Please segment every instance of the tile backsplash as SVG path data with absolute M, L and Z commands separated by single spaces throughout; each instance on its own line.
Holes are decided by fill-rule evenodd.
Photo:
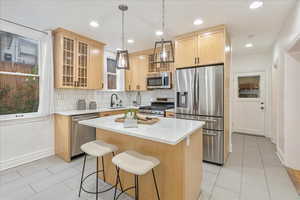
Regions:
M 76 109 L 76 104 L 79 99 L 85 99 L 88 105 L 90 101 L 96 101 L 98 108 L 105 108 L 110 106 L 110 98 L 113 93 L 116 93 L 122 101 L 124 106 L 133 106 L 132 102 L 136 99 L 137 92 L 113 91 L 88 90 L 68 89 L 55 89 L 55 111 L 61 111 L 72 110 Z M 149 91 L 141 92 L 142 105 L 148 105 L 158 97 L 170 98 L 174 98 L 175 93 L 174 90 L 155 90 Z

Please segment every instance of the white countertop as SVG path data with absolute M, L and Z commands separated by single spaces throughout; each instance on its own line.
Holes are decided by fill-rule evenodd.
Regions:
M 125 110 L 130 108 L 133 109 L 138 109 L 138 107 L 123 107 L 119 108 L 101 108 L 89 110 L 88 109 L 86 110 L 76 110 L 60 111 L 54 113 L 56 114 L 68 116 L 76 115 L 87 114 L 96 113 L 112 111 Z
M 166 112 L 171 112 L 175 113 L 175 108 L 171 108 L 173 109 L 167 109 Z
M 116 116 L 111 116 L 81 121 L 78 123 L 85 125 L 118 133 L 145 139 L 172 145 L 176 145 L 189 136 L 195 131 L 200 128 L 206 123 L 201 121 L 188 120 L 172 118 L 161 118 L 160 116 L 160 121 L 152 125 L 139 124 L 137 128 L 124 128 L 122 123 L 115 122 L 114 120 L 123 115 L 114 115 Z

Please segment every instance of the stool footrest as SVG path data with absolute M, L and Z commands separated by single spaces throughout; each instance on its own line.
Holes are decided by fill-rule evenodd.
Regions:
M 92 173 L 91 173 L 84 178 L 81 183 L 82 183 L 82 190 L 87 193 L 92 194 L 96 194 L 97 192 L 92 192 L 85 189 L 83 183 L 84 185 L 85 180 L 92 175 L 93 175 L 99 172 L 104 172 L 104 170 L 100 170 L 96 171 Z M 109 188 L 105 190 L 101 191 L 99 191 L 98 194 L 106 192 L 110 190 L 111 190 L 117 186 L 114 185 Z
M 116 200 L 123 194 L 127 191 L 137 188 L 134 186 L 130 186 L 132 187 L 129 187 L 125 189 L 123 189 L 123 191 L 119 194 L 118 195 L 115 200 Z

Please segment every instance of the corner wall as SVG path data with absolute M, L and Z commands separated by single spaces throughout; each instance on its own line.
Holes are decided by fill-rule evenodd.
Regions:
M 289 56 L 288 51 L 300 37 L 300 1 L 297 1 L 286 20 L 274 45 L 273 62 L 277 69 L 273 71 L 273 77 L 276 77 L 272 87 L 277 89 L 278 95 L 273 97 L 272 101 L 278 112 L 277 115 L 278 116 L 272 124 L 272 130 L 277 130 L 277 137 L 279 141 L 277 146 L 277 150 L 284 164 L 288 167 L 300 170 L 300 160 L 299 153 L 300 139 L 299 128 L 300 120 L 299 116 L 300 106 L 299 104 L 300 98 L 299 92 L 300 78 L 299 79 L 300 69 L 299 63 Z

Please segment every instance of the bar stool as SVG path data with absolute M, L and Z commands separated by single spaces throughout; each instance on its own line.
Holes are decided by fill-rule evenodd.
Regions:
M 160 198 L 156 179 L 154 171 L 154 168 L 159 165 L 160 161 L 159 160 L 155 158 L 150 156 L 146 156 L 134 151 L 125 151 L 113 157 L 112 161 L 117 167 L 117 171 L 116 184 L 114 195 L 114 200 L 116 200 L 125 192 L 132 189 L 135 189 L 135 200 L 139 200 L 139 176 L 144 175 L 150 171 L 151 169 L 154 182 L 158 200 L 160 200 Z M 135 185 L 122 190 L 122 191 L 116 198 L 117 189 L 120 179 L 120 174 L 119 176 L 120 169 L 121 169 L 129 173 L 134 175 L 134 177 Z
M 81 194 L 82 189 L 85 193 L 96 194 L 96 200 L 98 200 L 98 194 L 106 192 L 114 188 L 116 186 L 114 185 L 106 190 L 100 191 L 98 189 L 98 176 L 99 172 L 103 172 L 103 179 L 105 183 L 105 179 L 104 158 L 105 155 L 112 153 L 113 156 L 115 156 L 115 152 L 119 149 L 115 145 L 109 144 L 99 140 L 94 140 L 96 141 L 89 142 L 81 146 L 81 149 L 84 153 L 84 161 L 82 171 L 80 186 L 79 191 L 79 198 Z M 96 163 L 96 171 L 84 177 L 85 166 L 86 164 L 87 155 L 91 156 L 96 157 L 97 162 Z M 96 192 L 92 192 L 85 189 L 83 186 L 84 181 L 93 174 L 96 174 Z M 100 156 L 102 160 L 102 167 L 103 167 L 100 171 L 99 169 L 99 160 Z M 121 187 L 121 188 L 123 192 L 122 186 L 120 183 Z M 122 183 L 119 179 L 118 182 Z

